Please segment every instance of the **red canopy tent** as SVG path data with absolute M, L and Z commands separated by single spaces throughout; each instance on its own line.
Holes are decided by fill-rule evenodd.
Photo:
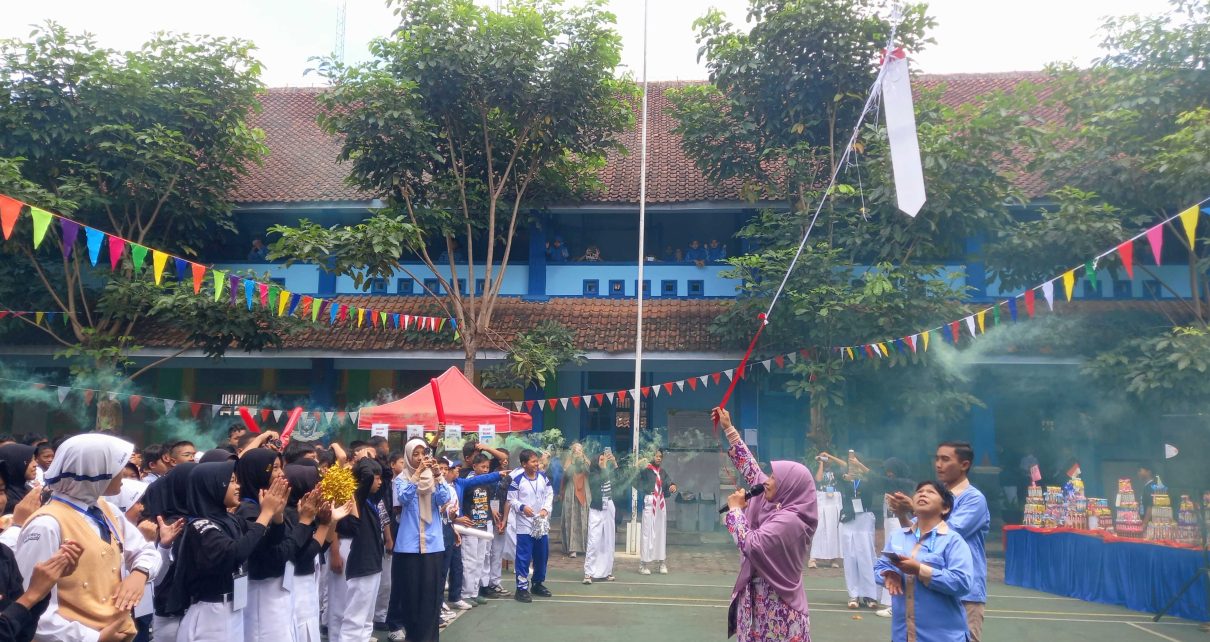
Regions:
M 371 430 L 374 424 L 387 424 L 390 431 L 405 431 L 409 425 L 423 425 L 428 433 L 437 430 L 439 421 L 439 404 L 444 412 L 444 423 L 463 426 L 465 432 L 477 432 L 479 424 L 493 424 L 497 433 L 527 431 L 532 429 L 532 418 L 528 413 L 511 411 L 486 397 L 454 366 L 434 380 L 439 393 L 435 398 L 433 386 L 427 385 L 402 399 L 382 405 L 362 409 L 358 419 L 358 429 Z

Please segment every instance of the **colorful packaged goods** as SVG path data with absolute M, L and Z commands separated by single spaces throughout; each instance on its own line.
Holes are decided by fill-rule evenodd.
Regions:
M 1157 476 L 1152 497 L 1152 505 L 1150 517 L 1144 538 L 1152 540 L 1175 540 L 1178 536 L 1178 530 L 1174 515 L 1173 508 L 1167 490 L 1161 479 Z
M 1143 533 L 1142 519 L 1139 513 L 1139 507 L 1130 478 L 1120 478 L 1116 504 L 1117 511 L 1115 518 L 1115 534 L 1122 537 L 1141 537 Z
M 1178 523 L 1178 540 L 1183 543 L 1192 544 L 1201 544 L 1201 534 L 1198 522 L 1199 518 L 1197 514 L 1197 510 L 1189 495 L 1182 495 L 1180 502 L 1178 515 L 1177 519 Z
M 1043 488 L 1038 486 L 1029 486 L 1027 490 L 1027 496 L 1024 508 L 1023 524 L 1026 526 L 1038 527 L 1042 527 L 1043 523 L 1043 517 L 1045 513 L 1045 505 L 1043 493 Z
M 1089 512 L 1088 517 L 1088 525 L 1090 530 L 1098 530 L 1113 531 L 1113 513 L 1110 507 L 1108 499 L 1104 498 L 1088 498 L 1088 505 Z

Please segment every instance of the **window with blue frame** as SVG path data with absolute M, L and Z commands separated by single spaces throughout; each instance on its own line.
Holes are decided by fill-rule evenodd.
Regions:
M 1083 297 L 1087 299 L 1098 299 L 1102 298 L 1101 287 L 1101 282 L 1098 280 L 1095 284 L 1086 278 L 1083 282 Z
M 620 297 L 625 296 L 624 280 L 609 280 L 609 296 L 615 296 Z
M 387 279 L 383 278 L 375 278 L 371 280 L 371 286 L 370 290 L 371 294 L 380 295 L 384 295 L 388 293 Z
M 661 283 L 661 296 L 666 297 L 676 297 L 678 294 L 678 282 L 675 280 L 663 280 Z
M 1158 280 L 1149 279 L 1143 281 L 1143 293 L 1146 298 L 1164 298 L 1162 286 Z
M 687 296 L 691 298 L 700 298 L 704 297 L 704 280 L 689 280 L 687 283 Z
M 595 279 L 585 279 L 583 282 L 583 296 L 600 296 L 600 291 L 599 280 Z
M 397 294 L 406 295 L 414 294 L 414 280 L 411 278 L 397 278 Z
M 483 294 L 485 289 L 485 279 L 476 279 L 475 284 L 475 293 L 477 296 Z
M 651 293 L 651 280 L 643 280 L 643 294 L 645 297 L 649 297 Z M 638 282 L 636 280 L 635 284 L 637 289 Z
M 1115 280 L 1113 284 L 1113 296 L 1116 298 L 1133 298 L 1133 282 L 1130 280 Z
M 423 281 L 426 293 L 431 292 L 434 294 L 443 294 L 439 279 L 434 278 L 428 278 Z

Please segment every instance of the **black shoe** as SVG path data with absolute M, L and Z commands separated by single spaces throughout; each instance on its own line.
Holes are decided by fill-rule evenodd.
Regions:
M 552 597 L 552 593 L 541 583 L 535 583 L 532 587 L 532 593 L 541 597 L 548 598 Z
M 389 632 L 390 629 L 385 622 L 381 622 L 375 621 L 373 624 L 373 630 L 378 631 L 385 631 Z
M 493 597 L 487 587 L 483 587 L 481 586 L 478 593 L 479 597 L 486 598 Z
M 529 591 L 524 589 L 518 589 L 514 595 L 514 599 L 519 602 L 526 603 L 532 603 L 532 598 Z

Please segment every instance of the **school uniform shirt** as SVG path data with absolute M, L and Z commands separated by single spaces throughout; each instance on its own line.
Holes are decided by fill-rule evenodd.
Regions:
M 857 513 L 854 500 L 858 500 L 862 512 L 871 512 L 872 506 L 868 483 L 864 480 L 851 480 L 838 479 L 836 488 L 840 491 L 842 496 L 841 515 L 840 519 L 841 523 L 847 523 L 853 520 Z
M 657 476 L 655 471 L 645 467 L 640 471 L 636 488 L 639 494 L 641 503 L 643 497 L 654 493 L 655 489 Z M 662 493 L 666 502 L 670 500 L 670 488 L 674 483 L 672 476 L 667 469 L 659 467 L 659 477 Z
M 46 610 L 49 602 L 49 596 L 36 604 L 31 611 L 15 601 L 24 593 L 24 583 L 12 550 L 6 545 L 0 545 L 0 640 L 28 641 L 33 639 L 39 619 Z
M 313 541 L 314 529 L 312 525 L 303 525 L 298 522 L 297 511 L 292 511 L 293 515 L 285 512 L 282 524 L 270 523 L 265 536 L 248 562 L 249 580 L 264 580 L 283 576 L 287 562 L 293 562 L 299 551 L 305 546 L 307 541 Z M 259 502 L 244 499 L 235 511 L 235 515 L 249 522 L 256 522 L 260 514 Z
M 314 529 L 311 534 L 296 552 L 293 561 L 295 569 L 295 575 L 312 575 L 315 571 L 317 558 L 325 546 L 314 540 Z M 285 513 L 287 521 L 297 523 L 299 518 L 297 508 L 287 507 Z
M 419 493 L 416 484 L 404 475 L 394 478 L 395 502 L 401 509 L 400 518 L 399 535 L 396 539 L 394 553 L 420 553 L 420 540 L 424 537 L 424 553 L 444 552 L 444 544 L 443 531 L 440 516 L 441 507 L 449 501 L 449 492 L 444 484 L 436 484 L 430 498 L 432 520 L 422 534 L 418 501 Z
M 443 526 L 452 526 L 452 517 L 456 517 L 459 512 L 459 499 L 454 486 L 443 480 L 440 483 L 446 490 L 450 498 L 442 507 L 441 516 Z
M 491 530 L 490 526 L 492 519 L 490 502 L 492 498 L 492 490 L 503 475 L 497 472 L 460 478 L 455 481 L 455 493 L 460 501 L 460 515 L 470 518 L 475 528 L 482 530 Z
M 530 508 L 536 516 L 544 509 L 549 517 L 553 506 L 553 488 L 547 476 L 539 470 L 533 479 L 528 478 L 523 471 L 519 471 L 512 476 L 507 497 L 512 509 L 515 513 L 516 533 L 521 534 L 530 534 L 533 526 L 533 518 L 526 516 L 524 511 L 526 507 Z
M 51 516 L 41 515 L 33 518 L 21 529 L 20 545 L 14 551 L 18 566 L 27 589 L 36 563 L 50 558 L 61 545 L 61 531 L 58 522 Z M 122 555 L 125 568 L 142 570 L 147 573 L 149 583 L 155 581 L 162 564 L 158 547 L 147 542 L 136 526 L 120 516 L 110 527 L 120 531 L 119 538 L 123 544 Z M 68 620 L 58 613 L 58 589 L 52 589 L 46 611 L 37 625 L 37 636 L 39 640 L 53 641 L 68 640 L 96 640 L 97 632 L 78 622 Z M 77 501 L 57 492 L 52 494 L 52 498 L 79 507 Z M 85 519 L 86 523 L 101 536 L 101 529 L 90 519 Z M 121 515 L 111 503 L 110 508 L 112 513 Z M 98 499 L 98 505 L 106 500 Z
M 364 499 L 359 507 L 359 515 L 350 515 L 336 524 L 339 538 L 351 540 L 350 550 L 345 562 L 345 578 L 350 579 L 373 575 L 382 571 L 382 562 L 385 550 L 383 527 L 378 509 L 370 499 Z
M 930 642 L 965 642 L 967 630 L 966 612 L 961 602 L 973 584 L 974 568 L 970 549 L 960 534 L 943 521 L 929 533 L 919 533 L 914 525 L 896 530 L 891 534 L 884 552 L 892 552 L 902 557 L 912 557 L 921 563 L 921 572 L 910 580 L 884 556 L 880 556 L 873 571 L 880 586 L 885 584 L 884 572 L 893 572 L 899 575 L 905 592 L 892 598 L 892 642 L 905 642 L 912 639 Z
M 609 468 L 597 469 L 590 470 L 588 479 L 591 497 L 590 496 L 589 509 L 598 511 L 602 510 L 605 502 L 613 503 L 612 494 L 613 471 Z
M 259 523 L 233 519 L 231 523 L 238 532 L 234 537 L 216 522 L 203 518 L 192 520 L 183 533 L 183 540 L 177 566 L 181 572 L 180 581 L 186 604 L 197 600 L 222 601 L 224 595 L 233 591 L 235 573 L 242 571 L 266 532 L 267 528 Z
M 947 520 L 950 529 L 958 533 L 968 545 L 974 566 L 974 578 L 969 593 L 962 598 L 963 602 L 987 603 L 987 567 L 985 547 L 985 541 L 990 529 L 990 513 L 986 497 L 966 479 L 948 489 L 954 494 L 954 505 Z

